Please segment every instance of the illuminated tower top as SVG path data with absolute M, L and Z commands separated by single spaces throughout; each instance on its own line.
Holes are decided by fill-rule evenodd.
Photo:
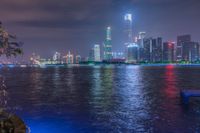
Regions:
M 132 20 L 132 14 L 127 13 L 126 15 L 125 13 L 124 19 L 125 23 L 125 27 L 124 31 L 125 35 L 124 41 L 125 45 L 129 45 L 128 44 L 133 42 L 132 27 L 132 22 L 133 18 Z
M 132 14 L 125 14 L 124 19 L 126 21 L 132 21 Z
M 111 27 L 107 27 L 106 34 L 106 38 L 107 40 L 111 40 Z

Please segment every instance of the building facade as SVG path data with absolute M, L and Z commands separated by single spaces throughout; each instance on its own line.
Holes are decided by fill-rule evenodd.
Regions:
M 166 63 L 170 62 L 174 62 L 175 60 L 175 43 L 173 42 L 164 42 L 163 45 L 163 62 L 167 62 Z
M 177 39 L 176 54 L 176 60 L 179 61 L 183 60 L 183 55 L 182 57 L 183 53 L 183 46 L 186 42 L 187 43 L 191 42 L 191 35 L 180 35 L 182 36 L 178 36 Z
M 156 38 L 151 40 L 151 48 L 150 46 L 151 49 L 150 50 L 151 62 L 156 62 L 154 63 L 158 62 L 162 62 L 162 38 L 160 37 Z
M 182 61 L 190 62 L 194 62 L 199 60 L 199 43 L 195 42 L 184 42 L 186 43 L 182 43 Z
M 154 63 L 158 62 L 162 62 L 162 38 L 160 37 L 156 38 L 144 38 L 143 41 L 143 45 L 144 46 L 140 47 L 140 54 L 139 52 L 140 61 L 145 62 L 154 62 Z
M 132 14 L 127 13 L 126 15 L 125 13 L 124 20 L 124 24 L 125 22 L 124 27 L 124 42 L 125 46 L 127 46 L 131 43 L 133 42 L 133 38 L 132 23 Z
M 96 44 L 94 46 L 94 61 L 96 62 L 100 62 L 101 61 L 100 52 L 100 45 Z
M 89 54 L 88 61 L 92 61 L 93 63 L 94 59 L 94 48 L 92 48 L 91 50 L 90 48 Z
M 70 53 L 70 50 L 66 56 L 66 63 L 69 64 L 73 64 L 74 62 L 74 58 L 73 54 Z
M 138 44 L 134 43 L 130 44 L 127 46 L 127 52 L 126 50 L 127 54 L 126 61 L 128 63 L 137 63 L 138 59 Z
M 103 49 L 103 54 L 104 58 L 102 59 L 107 60 L 111 60 L 112 58 L 112 46 L 111 31 L 111 27 L 107 27 L 106 34 L 106 39 L 104 43 L 103 42 L 103 47 L 104 51 Z
M 81 56 L 80 55 L 76 55 L 76 58 L 75 63 L 78 64 L 81 62 Z
M 191 35 L 181 35 L 183 36 L 178 36 L 177 39 L 176 57 L 176 60 L 180 62 L 180 61 L 189 62 L 194 62 L 199 61 L 200 52 L 198 51 L 200 51 L 199 46 L 200 48 L 199 43 L 195 42 L 194 43 L 191 39 Z
M 61 62 L 61 53 L 57 52 L 55 52 L 55 54 L 53 56 L 53 60 L 54 64 L 60 64 Z

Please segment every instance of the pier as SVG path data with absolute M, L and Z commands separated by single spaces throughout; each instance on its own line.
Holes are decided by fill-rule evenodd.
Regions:
M 190 97 L 200 97 L 200 90 L 181 90 L 180 94 L 183 102 L 184 104 L 188 104 L 189 102 Z

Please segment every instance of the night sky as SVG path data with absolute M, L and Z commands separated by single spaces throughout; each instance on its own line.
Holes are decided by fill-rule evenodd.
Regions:
M 25 42 L 23 47 L 26 59 L 33 52 L 37 53 L 44 57 L 51 57 L 55 51 L 66 53 L 69 49 L 75 54 L 79 54 L 83 56 L 87 56 L 89 50 L 95 43 L 102 44 L 105 38 L 105 33 L 106 26 L 111 26 L 113 34 L 113 51 L 121 51 L 124 49 L 121 38 L 123 27 L 123 15 L 128 12 L 133 14 L 133 30 L 135 35 L 140 31 L 146 31 L 148 36 L 156 37 L 161 36 L 164 40 L 176 41 L 177 35 L 186 34 L 191 34 L 194 41 L 200 41 L 200 0 L 0 0 L 0 19 L 3 23 L 4 27 L 11 33 L 17 35 L 20 41 Z

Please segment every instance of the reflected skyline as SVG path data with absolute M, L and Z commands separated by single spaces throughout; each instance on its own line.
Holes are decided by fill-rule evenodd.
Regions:
M 52 129 L 52 133 L 59 129 L 60 132 L 64 131 L 77 132 L 83 131 L 87 132 L 106 131 L 138 131 L 145 132 L 176 131 L 187 131 L 192 132 L 198 130 L 198 123 L 200 122 L 198 110 L 199 111 L 198 100 L 192 100 L 191 107 L 185 111 L 180 104 L 179 91 L 183 88 L 187 88 L 187 86 L 192 86 L 196 88 L 200 86 L 198 68 L 194 66 L 193 67 L 171 66 L 130 66 L 123 65 L 119 66 L 112 65 L 108 66 L 76 66 L 68 68 L 63 67 L 57 68 L 49 67 L 51 68 L 14 68 L 7 70 L 1 71 L 5 76 L 8 89 L 7 90 L 11 99 L 9 104 L 19 109 L 14 110 L 27 124 L 33 132 L 37 132 L 40 130 L 46 132 L 51 133 L 49 129 Z M 16 82 L 20 83 L 16 87 Z M 11 73 L 15 73 L 14 77 Z M 26 91 L 28 87 L 30 91 Z M 190 118 L 194 121 L 189 121 Z M 67 78 L 72 77 L 71 80 Z M 186 81 L 188 84 L 184 84 Z

